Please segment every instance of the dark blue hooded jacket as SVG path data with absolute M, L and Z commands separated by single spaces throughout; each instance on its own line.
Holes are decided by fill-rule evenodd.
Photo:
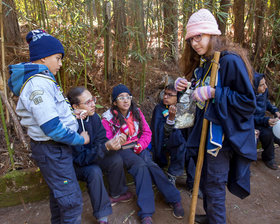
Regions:
M 198 151 L 199 146 L 203 120 L 205 118 L 210 121 L 221 126 L 225 137 L 222 145 L 223 145 L 221 150 L 229 150 L 232 152 L 233 156 L 230 162 L 230 168 L 228 180 L 228 187 L 229 191 L 242 199 L 250 194 L 250 173 L 249 169 L 251 160 L 257 160 L 257 154 L 255 142 L 254 127 L 254 116 L 253 116 L 256 106 L 256 100 L 254 91 L 251 83 L 249 79 L 247 70 L 241 57 L 235 54 L 227 52 L 222 52 L 219 62 L 220 66 L 219 73 L 219 83 L 221 84 L 216 86 L 215 98 L 210 101 L 207 111 L 196 107 L 196 118 L 193 130 L 188 138 L 187 145 L 188 149 Z M 208 59 L 202 67 L 198 68 L 196 80 L 204 77 L 209 68 L 211 61 Z M 209 76 L 211 73 L 210 69 Z
M 269 100 L 268 97 L 268 89 L 262 94 L 260 94 L 257 92 L 260 81 L 266 76 L 264 74 L 256 73 L 254 75 L 254 85 L 256 96 L 256 100 L 257 104 L 255 113 L 254 114 L 254 120 L 256 129 L 259 126 L 265 127 L 269 127 L 269 125 L 268 121 L 270 117 L 266 116 L 266 111 L 268 111 L 273 114 L 278 111 L 278 108 L 277 107 L 272 105 Z
M 163 102 L 161 101 L 154 109 L 152 117 L 151 125 L 152 135 L 152 146 L 153 158 L 156 163 L 158 163 L 160 167 L 165 167 L 168 163 L 165 152 L 164 153 L 163 148 L 164 146 L 169 149 L 181 147 L 185 148 L 186 141 L 180 129 L 173 129 L 171 133 L 168 138 L 169 139 L 165 139 L 164 130 L 164 126 L 166 122 L 167 118 L 163 116 L 163 111 L 167 109 Z

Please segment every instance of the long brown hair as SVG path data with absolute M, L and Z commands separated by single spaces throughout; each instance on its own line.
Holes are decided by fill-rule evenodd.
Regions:
M 249 77 L 251 83 L 253 83 L 253 70 L 248 58 L 246 50 L 238 45 L 238 44 L 231 42 L 228 38 L 214 35 L 211 35 L 208 51 L 206 52 L 205 56 L 208 57 L 212 58 L 215 51 L 217 51 L 221 52 L 226 51 L 239 55 L 243 61 L 247 69 L 247 70 Z M 199 66 L 200 60 L 200 55 L 199 55 L 195 52 L 191 46 L 191 45 L 187 40 L 187 43 L 184 50 L 179 62 L 180 68 L 188 81 L 192 76 L 194 69 Z

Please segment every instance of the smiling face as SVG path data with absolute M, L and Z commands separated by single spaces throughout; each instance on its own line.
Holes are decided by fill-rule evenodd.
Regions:
M 78 96 L 79 102 L 78 104 L 73 104 L 73 108 L 76 109 L 88 110 L 87 111 L 89 116 L 92 116 L 95 112 L 95 106 L 96 98 L 92 96 L 92 94 L 87 90 L 84 90 L 80 96 Z
M 62 65 L 62 54 L 58 53 L 60 54 L 56 54 L 40 59 L 41 63 L 47 66 L 50 71 L 53 75 L 56 75 L 57 73 L 60 69 Z
M 125 116 L 126 116 L 131 105 L 131 103 L 132 97 L 127 93 L 121 93 L 121 95 L 120 93 L 116 99 L 113 104 L 118 107 L 121 113 Z
M 190 42 L 192 47 L 197 53 L 197 54 L 201 56 L 206 54 L 207 50 L 208 51 L 210 39 L 211 39 L 211 35 L 207 34 L 203 34 L 201 35 L 200 33 L 201 37 L 202 38 L 194 38 L 196 37 L 191 38 Z

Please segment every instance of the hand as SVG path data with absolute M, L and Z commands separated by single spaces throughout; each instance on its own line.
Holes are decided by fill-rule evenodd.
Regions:
M 127 138 L 127 137 L 128 136 L 123 133 L 122 133 L 118 136 L 119 140 L 121 146 L 122 145 L 126 142 Z
M 115 137 L 112 139 L 106 142 L 105 145 L 108 151 L 109 150 L 114 150 L 116 151 L 120 149 L 121 147 L 120 141 L 118 136 L 116 137 Z
M 84 131 L 80 133 L 80 137 L 81 135 L 84 139 L 84 144 L 88 144 L 90 142 L 90 138 L 87 131 Z
M 138 143 L 135 147 L 134 145 L 134 151 L 136 154 L 140 154 L 143 150 L 142 146 L 140 146 L 142 145 Z
M 260 131 L 257 129 L 255 129 L 255 138 L 258 139 L 259 137 Z
M 278 112 L 275 112 L 275 115 L 278 116 L 276 117 L 280 119 L 280 112 L 276 111 Z
M 195 89 L 192 95 L 193 98 L 198 101 L 202 102 L 212 98 L 214 98 L 215 94 L 215 89 L 209 86 L 202 86 L 204 87 L 199 87 Z
M 76 116 L 77 119 L 85 119 L 88 115 L 88 111 L 87 110 L 79 109 L 75 109 L 74 112 Z
M 174 83 L 174 87 L 176 90 L 177 91 L 182 91 L 189 87 L 189 82 L 184 78 L 180 78 L 180 77 L 176 79 Z
M 277 118 L 270 118 L 268 121 L 269 126 L 273 127 L 277 122 L 279 119 Z
M 177 109 L 175 105 L 170 105 L 169 110 L 169 115 L 168 119 L 171 121 L 173 121 L 175 118 L 175 114 L 176 116 Z

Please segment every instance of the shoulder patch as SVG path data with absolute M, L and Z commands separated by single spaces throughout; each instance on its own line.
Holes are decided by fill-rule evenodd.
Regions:
M 35 97 L 39 95 L 43 95 L 44 93 L 44 91 L 42 90 L 36 90 L 32 92 L 29 98 L 29 100 L 31 100 L 32 101 Z

